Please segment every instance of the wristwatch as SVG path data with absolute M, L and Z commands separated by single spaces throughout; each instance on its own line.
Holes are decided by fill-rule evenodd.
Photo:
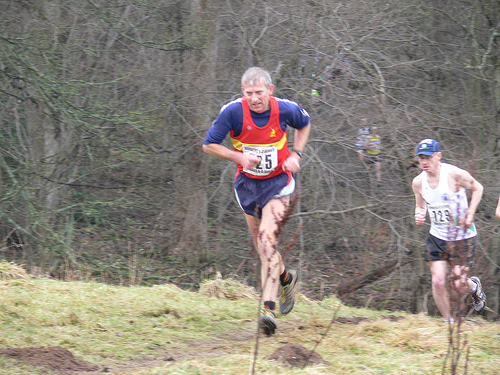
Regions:
M 292 152 L 294 152 L 301 158 L 303 153 L 302 151 L 295 149 L 293 149 Z

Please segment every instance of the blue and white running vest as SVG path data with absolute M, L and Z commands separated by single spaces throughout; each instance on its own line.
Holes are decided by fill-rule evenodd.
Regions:
M 459 226 L 459 220 L 464 217 L 468 208 L 468 202 L 465 188 L 462 188 L 456 193 L 452 191 L 448 185 L 448 176 L 452 165 L 445 163 L 441 163 L 439 179 L 439 183 L 436 189 L 432 189 L 429 185 L 426 172 L 422 171 L 422 196 L 426 202 L 431 222 L 430 234 L 440 239 L 447 241 L 453 241 L 471 238 L 477 235 L 477 231 L 474 223 L 466 230 Z

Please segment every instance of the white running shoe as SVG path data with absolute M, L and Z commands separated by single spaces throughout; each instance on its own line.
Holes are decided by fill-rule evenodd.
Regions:
M 474 307 L 477 312 L 481 312 L 485 308 L 486 304 L 486 297 L 482 289 L 482 286 L 479 278 L 475 276 L 474 276 L 470 278 L 471 281 L 476 284 L 476 290 L 475 292 L 471 292 L 470 294 L 472 298 Z

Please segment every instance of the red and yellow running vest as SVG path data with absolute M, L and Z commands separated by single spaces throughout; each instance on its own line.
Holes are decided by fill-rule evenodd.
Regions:
M 258 166 L 252 169 L 245 169 L 242 165 L 237 164 L 239 172 L 243 173 L 251 178 L 258 179 L 265 179 L 273 177 L 283 173 L 282 165 L 291 153 L 288 148 L 287 133 L 281 129 L 279 118 L 279 107 L 278 102 L 275 97 L 270 97 L 270 117 L 268 123 L 263 127 L 258 127 L 253 121 L 248 103 L 246 99 L 242 97 L 241 101 L 243 108 L 243 123 L 242 130 L 239 136 L 235 137 L 233 131 L 230 132 L 231 140 L 233 146 L 236 151 L 253 154 L 262 158 Z

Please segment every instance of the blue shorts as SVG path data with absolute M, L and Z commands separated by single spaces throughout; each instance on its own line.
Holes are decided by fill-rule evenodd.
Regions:
M 246 214 L 261 218 L 262 212 L 262 208 L 267 204 L 270 199 L 283 197 L 294 194 L 295 189 L 295 180 L 292 174 L 291 177 L 286 173 L 267 179 L 254 179 L 249 177 L 242 173 L 239 173 L 235 180 L 234 188 L 236 197 L 241 208 Z
M 424 257 L 425 261 L 433 261 L 444 260 L 452 263 L 453 264 L 462 265 L 470 267 L 472 264 L 474 257 L 476 245 L 476 236 L 468 239 L 453 241 L 446 241 L 438 238 L 430 234 L 426 244 Z

